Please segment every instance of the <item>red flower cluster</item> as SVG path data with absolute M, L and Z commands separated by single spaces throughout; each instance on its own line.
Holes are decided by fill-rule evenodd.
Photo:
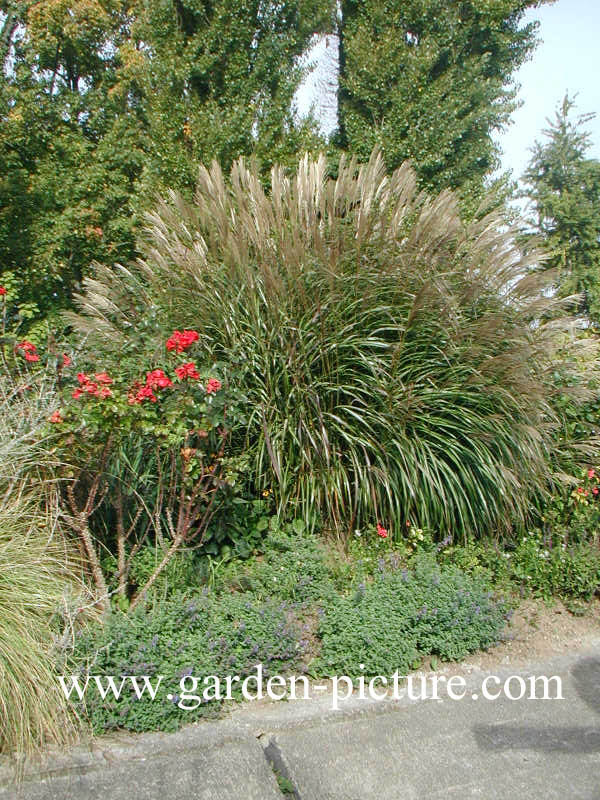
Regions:
M 377 535 L 381 537 L 382 538 L 387 538 L 389 534 L 387 529 L 385 529 L 378 521 L 377 526 Z
M 7 293 L 6 287 L 0 286 L 0 296 L 5 296 Z
M 50 423 L 60 423 L 64 421 L 60 413 L 60 411 L 56 410 L 58 411 L 53 412 L 49 419 Z
M 214 378 L 210 378 L 207 383 L 206 390 L 207 394 L 213 394 L 220 390 L 222 385 L 220 381 Z
M 162 369 L 156 369 L 147 373 L 146 384 L 149 387 L 154 390 L 165 388 L 172 386 L 172 382 Z
M 194 380 L 199 380 L 200 376 L 197 371 L 196 366 L 194 362 L 188 362 L 181 365 L 175 369 L 175 373 L 180 380 L 183 380 L 188 378 Z
M 77 399 L 84 394 L 88 394 L 95 397 L 106 398 L 112 396 L 112 392 L 108 387 L 113 381 L 106 372 L 95 373 L 93 378 L 83 373 L 78 373 L 77 378 L 80 386 L 74 390 L 72 394 L 73 398 Z
M 176 329 L 166 343 L 167 350 L 179 353 L 183 352 L 199 339 L 199 334 L 195 331 L 189 330 L 180 331 Z
M 38 362 L 40 359 L 37 353 L 36 346 L 32 343 L 28 341 L 23 341 L 16 346 L 16 350 L 22 350 L 24 355 L 25 359 L 30 362 Z
M 128 396 L 128 401 L 130 405 L 141 404 L 145 399 L 149 399 L 151 402 L 156 403 L 157 399 L 151 387 L 145 385 L 135 384 Z
M 62 366 L 65 367 L 69 367 L 72 363 L 72 359 L 65 353 L 63 353 L 62 358 Z
M 160 368 L 147 373 L 145 384 L 136 383 L 128 395 L 128 401 L 130 405 L 140 404 L 147 399 L 154 403 L 158 402 L 154 392 L 159 389 L 166 388 L 172 386 L 172 381 Z

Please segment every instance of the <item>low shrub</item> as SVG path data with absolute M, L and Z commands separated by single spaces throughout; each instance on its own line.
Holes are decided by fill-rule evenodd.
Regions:
M 355 676 L 362 674 L 391 676 L 397 669 L 404 675 L 424 655 L 435 655 L 447 660 L 458 660 L 475 650 L 488 648 L 500 639 L 507 617 L 507 609 L 504 603 L 495 598 L 484 581 L 465 574 L 452 565 L 439 566 L 432 555 L 420 554 L 414 558 L 410 570 L 382 560 L 380 569 L 372 581 L 357 584 L 352 594 L 339 597 L 322 609 L 318 630 L 322 643 L 321 655 L 311 667 L 314 672 Z
M 453 564 L 467 574 L 483 579 L 495 587 L 514 594 L 528 594 L 549 601 L 553 598 L 560 598 L 564 600 L 590 601 L 600 589 L 600 548 L 596 542 L 574 536 L 572 531 L 555 528 L 549 533 L 536 528 L 528 532 L 515 543 L 506 544 L 502 547 L 492 541 L 475 542 L 447 548 L 441 557 L 443 562 Z
M 600 548 L 595 542 L 571 541 L 567 532 L 556 531 L 551 536 L 543 534 L 541 530 L 533 530 L 522 538 L 513 552 L 507 553 L 511 577 L 526 590 L 547 600 L 557 596 L 567 600 L 572 599 L 589 601 L 600 588 Z

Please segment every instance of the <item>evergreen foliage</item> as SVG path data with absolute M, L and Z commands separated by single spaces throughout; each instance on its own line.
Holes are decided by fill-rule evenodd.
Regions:
M 548 126 L 543 132 L 546 138 L 544 142 L 536 142 L 530 163 L 524 177 L 535 212 L 534 228 L 537 234 L 541 235 L 547 255 L 546 266 L 558 271 L 557 291 L 563 297 L 578 293 L 582 294 L 579 310 L 596 323 L 600 322 L 600 161 L 586 156 L 591 141 L 584 127 L 595 115 L 588 114 L 572 119 L 573 101 L 566 95 L 553 120 L 548 120 Z

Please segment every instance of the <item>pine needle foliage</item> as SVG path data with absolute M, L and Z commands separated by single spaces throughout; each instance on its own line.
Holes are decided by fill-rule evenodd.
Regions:
M 550 275 L 531 271 L 539 254 L 517 250 L 513 233 L 493 214 L 467 226 L 460 219 L 455 195 L 447 190 L 433 198 L 418 190 L 415 174 L 406 163 L 389 176 L 376 150 L 366 165 L 342 159 L 336 180 L 329 178 L 326 159 L 303 157 L 293 178 L 277 167 L 272 170 L 270 190 L 266 192 L 256 170 L 238 160 L 227 179 L 217 164 L 201 168 L 195 200 L 191 205 L 174 192 L 149 218 L 143 260 L 129 268 L 101 269 L 78 301 L 81 313 L 68 319 L 89 337 L 90 348 L 118 357 L 135 349 L 144 332 L 167 326 L 194 327 L 214 359 L 236 364 L 250 405 L 245 445 L 252 457 L 256 488 L 275 487 L 282 510 L 292 507 L 310 523 L 318 516 L 341 534 L 381 520 L 400 536 L 407 522 L 464 535 L 525 524 L 532 492 L 544 481 L 553 425 L 548 386 L 558 347 L 565 348 L 563 304 L 543 291 Z

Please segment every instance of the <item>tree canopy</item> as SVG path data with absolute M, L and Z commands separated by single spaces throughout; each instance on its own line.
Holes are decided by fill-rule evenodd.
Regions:
M 445 0 L 345 0 L 341 2 L 340 43 L 339 134 L 341 145 L 365 159 L 376 144 L 382 148 L 389 169 L 394 169 L 407 159 L 411 159 L 424 186 L 435 191 L 444 188 L 460 189 L 463 195 L 480 194 L 484 177 L 498 166 L 498 151 L 491 135 L 507 123 L 515 105 L 514 72 L 530 54 L 535 44 L 536 23 L 523 24 L 524 11 L 542 4 L 539 0 L 467 0 L 449 3 Z
M 507 121 L 515 102 L 512 75 L 535 45 L 535 23 L 523 24 L 523 12 L 545 0 L 467 0 L 450 4 L 442 0 L 343 0 L 336 14 L 336 2 L 315 0 L 145 0 L 0 0 L 0 164 L 0 267 L 13 309 L 45 314 L 52 308 L 68 306 L 94 261 L 111 264 L 130 260 L 136 253 L 136 243 L 144 213 L 170 187 L 191 196 L 199 164 L 215 160 L 226 170 L 241 154 L 255 160 L 264 179 L 272 164 L 293 165 L 300 153 L 328 149 L 333 160 L 345 151 L 364 162 L 378 144 L 390 170 L 411 159 L 421 185 L 434 190 L 454 187 L 473 208 L 482 196 L 484 180 L 498 163 L 492 134 Z M 318 35 L 337 33 L 339 38 L 339 129 L 328 144 L 312 118 L 298 119 L 292 100 L 306 70 L 306 56 Z
M 262 0 L 176 0 L 167 3 L 105 0 L 43 0 L 37 3 L 2 0 L 0 20 L 3 70 L 0 85 L 0 159 L 5 166 L 0 181 L 0 267 L 13 273 L 14 297 L 44 306 L 66 303 L 94 259 L 110 263 L 129 259 L 134 253 L 136 223 L 155 195 L 170 187 L 191 191 L 199 162 L 215 159 L 227 166 L 239 155 L 253 155 L 265 170 L 274 160 L 283 161 L 318 142 L 314 126 L 295 120 L 290 102 L 302 76 L 300 61 L 314 35 L 329 23 L 328 6 L 316 0 L 293 0 L 284 4 Z

